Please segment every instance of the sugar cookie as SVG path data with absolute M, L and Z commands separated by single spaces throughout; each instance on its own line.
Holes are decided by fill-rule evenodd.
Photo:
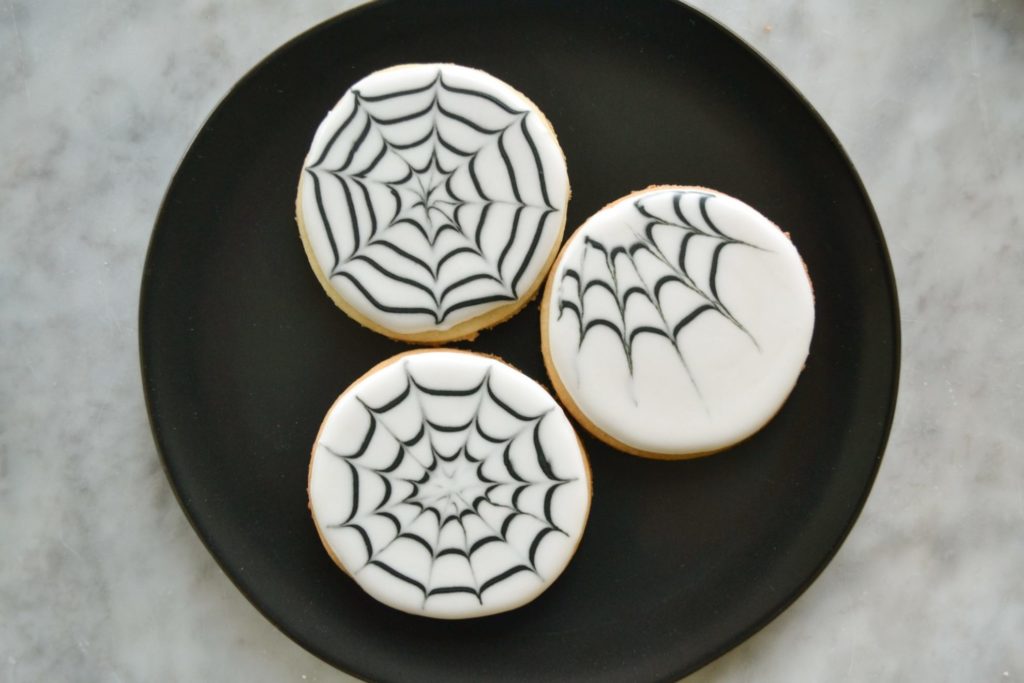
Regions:
M 403 353 L 380 364 L 350 386 L 329 410 L 314 444 L 308 481 L 310 506 L 318 533 L 332 558 L 372 597 L 399 610 L 424 616 L 453 619 L 483 616 L 516 608 L 536 598 L 562 573 L 580 542 L 588 514 L 591 495 L 590 474 L 585 453 L 568 419 L 551 396 L 537 382 L 495 358 L 455 350 L 422 350 Z
M 661 186 L 631 194 L 611 204 L 587 220 L 568 241 L 551 272 L 541 306 L 543 356 L 550 378 L 561 400 L 589 431 L 622 451 L 657 458 L 693 457 L 721 450 L 755 433 L 775 415 L 793 389 L 808 354 L 814 323 L 814 301 L 808 273 L 794 245 L 778 227 L 745 203 L 716 191 L 695 187 Z
M 565 161 L 550 124 L 536 106 L 509 85 L 479 70 L 448 64 L 403 65 L 372 73 L 351 87 L 318 127 L 301 173 L 295 213 L 308 258 L 321 284 L 339 307 L 360 324 L 393 338 L 411 342 L 434 343 L 467 338 L 514 315 L 534 296 L 554 258 L 562 238 L 569 192 Z

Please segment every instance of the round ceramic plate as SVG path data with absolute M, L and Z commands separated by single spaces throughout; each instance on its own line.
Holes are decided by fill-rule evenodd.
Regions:
M 172 486 L 192 524 L 224 570 L 265 616 L 308 650 L 354 675 L 379 680 L 672 680 L 694 670 L 756 632 L 796 598 L 827 564 L 856 520 L 882 456 L 896 397 L 900 337 L 894 281 L 881 232 L 861 183 L 833 136 L 808 104 L 759 56 L 702 14 L 669 0 L 574 2 L 503 0 L 392 0 L 365 6 L 315 28 L 275 52 L 238 83 L 200 131 L 170 186 L 154 231 L 142 286 L 140 320 L 142 369 L 152 426 Z M 594 505 L 578 555 L 551 589 L 521 610 L 476 620 L 448 623 L 410 616 L 378 604 L 336 568 L 321 546 L 307 509 L 306 476 L 311 446 L 324 413 L 341 391 L 375 363 L 408 347 L 358 327 L 325 296 L 303 253 L 293 215 L 298 173 L 317 124 L 347 88 L 372 70 L 408 62 L 455 62 L 486 70 L 527 94 L 550 117 L 566 154 L 573 191 L 566 234 L 605 203 L 655 182 L 711 186 L 748 202 L 790 232 L 809 268 L 817 296 L 817 325 L 806 369 L 782 412 L 754 438 L 724 453 L 690 462 L 658 462 L 625 455 L 584 436 L 593 467 Z M 511 320 L 461 347 L 498 355 L 544 383 L 535 302 Z

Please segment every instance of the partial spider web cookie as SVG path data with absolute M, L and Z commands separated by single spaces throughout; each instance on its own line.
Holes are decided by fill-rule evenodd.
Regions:
M 589 218 L 569 240 L 551 273 L 542 304 L 542 340 L 545 363 L 559 397 L 589 431 L 615 447 L 633 454 L 664 458 L 691 457 L 719 451 L 755 433 L 775 415 L 793 389 L 808 353 L 814 324 L 814 303 L 809 276 L 791 240 L 772 222 L 739 200 L 702 187 L 655 187 L 620 199 Z

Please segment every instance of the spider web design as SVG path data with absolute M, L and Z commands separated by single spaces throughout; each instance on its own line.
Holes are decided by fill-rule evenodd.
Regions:
M 487 591 L 521 573 L 531 574 L 544 581 L 537 567 L 537 555 L 545 538 L 552 534 L 569 535 L 553 518 L 553 502 L 558 490 L 577 479 L 560 477 L 555 472 L 543 444 L 541 426 L 551 409 L 535 415 L 519 412 L 496 394 L 489 370 L 470 387 L 428 387 L 416 380 L 404 365 L 405 386 L 395 397 L 376 406 L 357 398 L 369 420 L 357 448 L 348 452 L 319 443 L 319 448 L 346 463 L 352 503 L 347 517 L 326 526 L 358 534 L 365 553 L 362 563 L 354 565 L 354 576 L 372 567 L 417 590 L 422 596 L 422 607 L 442 596 L 465 593 L 483 605 Z
M 517 301 L 524 276 L 533 260 L 551 215 L 558 213 L 549 195 L 544 165 L 527 121 L 533 112 L 514 108 L 487 92 L 450 85 L 439 68 L 424 84 L 398 91 L 368 94 L 354 88 L 352 108 L 314 163 L 306 168 L 333 260 L 327 277 L 348 280 L 374 308 L 386 313 L 428 316 L 435 325 L 445 321 L 456 312 L 491 303 Z M 344 209 L 333 224 L 326 206 L 330 193 L 342 192 Z M 524 142 L 530 153 L 523 155 L 520 142 Z M 386 286 L 374 285 L 383 277 Z M 494 234 L 506 236 L 495 242 Z M 486 173 L 479 171 L 483 159 Z
M 680 339 L 686 328 L 704 314 L 720 316 L 744 333 L 760 351 L 758 342 L 722 301 L 718 291 L 719 264 L 726 249 L 743 247 L 764 250 L 757 246 L 729 236 L 711 218 L 706 205 L 715 195 L 691 190 L 671 192 L 670 210 L 656 210 L 650 206 L 650 196 L 641 197 L 632 202 L 641 228 L 629 227 L 634 241 L 612 246 L 587 236 L 581 254 L 574 267 L 566 268 L 560 280 L 558 308 L 558 320 L 568 311 L 577 321 L 579 349 L 593 330 L 603 328 L 614 333 L 620 343 L 631 375 L 634 369 L 634 351 L 638 338 L 646 335 L 663 339 L 672 345 L 696 390 L 700 392 L 681 347 Z M 694 274 L 694 263 L 688 263 L 688 253 L 700 239 L 712 244 L 706 280 Z M 685 305 L 679 306 L 678 295 L 671 309 L 667 304 L 672 297 L 667 293 L 674 285 L 689 293 Z M 683 201 L 688 197 L 696 197 L 697 211 L 690 207 L 689 216 Z M 594 307 L 614 310 L 611 317 L 592 313 Z M 611 301 L 612 307 L 603 304 L 596 297 Z

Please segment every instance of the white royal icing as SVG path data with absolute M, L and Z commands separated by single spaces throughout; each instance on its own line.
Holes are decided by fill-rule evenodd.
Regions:
M 481 71 L 449 64 L 405 65 L 371 74 L 350 88 L 318 128 L 304 165 L 299 201 L 308 244 L 318 268 L 340 296 L 366 318 L 389 330 L 407 334 L 446 329 L 524 297 L 536 281 L 560 239 L 569 193 L 565 162 L 558 144 L 538 110 L 512 87 Z
M 443 351 L 409 353 L 354 383 L 329 410 L 314 448 L 309 477 L 309 497 L 314 519 L 324 543 L 360 586 L 379 601 L 405 612 L 439 618 L 470 618 L 509 610 L 533 600 L 559 576 L 572 556 L 581 537 L 589 510 L 590 484 L 585 458 L 573 428 L 553 398 L 535 381 L 499 361 L 477 354 Z
M 808 353 L 814 322 L 814 306 L 811 286 L 802 261 L 790 240 L 770 221 L 739 200 L 707 190 L 692 188 L 656 188 L 627 197 L 592 216 L 573 236 L 553 272 L 546 324 L 549 365 L 581 412 L 597 428 L 628 447 L 648 453 L 674 455 L 712 451 L 728 446 L 756 432 L 776 413 L 793 388 Z

